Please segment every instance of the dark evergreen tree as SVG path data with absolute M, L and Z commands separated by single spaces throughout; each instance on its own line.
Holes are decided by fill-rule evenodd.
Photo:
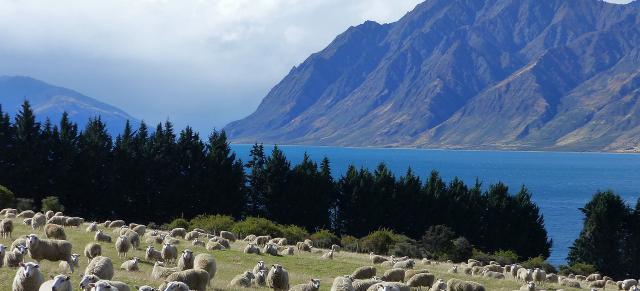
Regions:
M 265 164 L 266 172 L 265 182 L 266 186 L 265 201 L 268 217 L 276 221 L 286 221 L 289 212 L 291 208 L 296 206 L 291 203 L 288 198 L 287 188 L 290 177 L 291 171 L 290 163 L 278 146 L 274 146 L 271 154 L 267 159 Z
M 13 147 L 15 144 L 14 136 L 15 138 L 14 129 L 9 116 L 8 113 L 4 113 L 2 109 L 2 105 L 0 103 L 0 185 L 12 185 L 11 178 L 11 173 L 14 169 L 14 162 L 15 154 L 13 151 Z
M 42 193 L 47 190 L 43 188 L 44 184 L 42 178 L 45 174 L 44 170 L 44 166 L 42 162 L 46 155 L 42 152 L 40 123 L 36 121 L 35 115 L 28 101 L 24 101 L 21 109 L 15 117 L 15 142 L 12 153 L 14 158 L 14 165 L 12 170 L 9 175 L 12 185 L 11 189 L 21 197 L 33 199 L 39 201 L 44 198 Z
M 245 175 L 242 161 L 237 159 L 230 146 L 225 132 L 214 131 L 209 137 L 207 146 L 206 165 L 205 189 L 207 189 L 203 201 L 200 213 L 218 213 L 230 215 L 239 218 L 243 212 L 246 201 Z
M 266 217 L 267 213 L 266 198 L 265 196 L 267 191 L 266 178 L 266 159 L 263 144 L 256 144 L 253 145 L 250 154 L 251 160 L 246 165 L 249 172 L 247 178 L 248 182 L 247 199 L 246 212 L 247 216 L 253 216 Z

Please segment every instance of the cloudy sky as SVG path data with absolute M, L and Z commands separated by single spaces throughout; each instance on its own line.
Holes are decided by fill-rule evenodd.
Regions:
M 0 0 L 0 75 L 26 75 L 54 84 L 70 88 L 121 108 L 138 118 L 154 123 L 169 118 L 180 127 L 189 124 L 202 131 L 221 127 L 252 112 L 269 90 L 295 65 L 299 64 L 310 54 L 322 49 L 337 35 L 350 26 L 359 24 L 366 20 L 389 22 L 395 21 L 415 6 L 421 0 L 149 0 L 114 0 L 104 1 L 74 0 L 38 1 Z

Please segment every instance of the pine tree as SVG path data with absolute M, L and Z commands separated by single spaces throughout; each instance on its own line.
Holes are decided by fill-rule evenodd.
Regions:
M 13 148 L 14 162 L 14 169 L 10 174 L 12 182 L 12 189 L 15 194 L 20 197 L 29 198 L 39 201 L 43 191 L 44 191 L 41 178 L 44 173 L 44 168 L 42 162 L 42 158 L 46 155 L 42 152 L 41 141 L 41 136 L 40 123 L 37 122 L 35 115 L 28 101 L 24 101 L 21 109 L 15 118 L 15 144 Z
M 202 205 L 211 205 L 205 210 L 200 213 L 217 213 L 229 215 L 240 218 L 245 207 L 247 199 L 246 196 L 244 167 L 241 161 L 237 159 L 231 148 L 225 131 L 218 132 L 214 130 L 209 137 L 207 145 L 206 165 L 207 187 L 209 193 L 205 198 L 209 200 Z
M 266 186 L 265 201 L 268 217 L 276 221 L 282 221 L 286 220 L 289 211 L 293 206 L 287 198 L 287 189 L 291 171 L 290 163 L 278 146 L 274 146 L 271 154 L 267 159 L 265 164 L 266 172 L 265 182 Z
M 251 160 L 245 165 L 249 172 L 247 179 L 248 180 L 247 201 L 246 212 L 247 216 L 255 216 L 266 217 L 267 213 L 266 202 L 266 159 L 263 144 L 256 144 L 253 145 L 250 154 Z
M 0 185 L 9 185 L 11 177 L 11 173 L 14 168 L 14 162 L 15 153 L 13 152 L 14 138 L 15 135 L 13 126 L 12 126 L 10 118 L 8 114 L 3 112 L 1 103 L 0 106 Z

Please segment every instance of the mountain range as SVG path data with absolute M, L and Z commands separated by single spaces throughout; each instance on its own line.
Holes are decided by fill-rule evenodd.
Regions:
M 139 121 L 122 110 L 113 106 L 84 95 L 70 89 L 55 86 L 29 77 L 21 76 L 0 76 L 0 104 L 4 112 L 8 112 L 12 116 L 19 112 L 24 101 L 28 100 L 32 106 L 38 120 L 43 121 L 48 118 L 53 122 L 58 122 L 65 111 L 69 114 L 70 120 L 78 124 L 82 130 L 90 118 L 94 118 L 98 116 L 106 123 L 108 131 L 113 135 L 121 133 L 127 120 L 131 121 L 132 125 L 137 126 Z
M 636 151 L 640 144 L 640 8 L 638 2 L 621 5 L 594 0 L 426 0 L 395 23 L 383 24 L 369 21 L 346 30 L 321 51 L 313 54 L 293 69 L 268 93 L 254 113 L 224 127 L 233 141 L 239 143 L 311 144 L 316 145 L 531 150 L 604 151 Z

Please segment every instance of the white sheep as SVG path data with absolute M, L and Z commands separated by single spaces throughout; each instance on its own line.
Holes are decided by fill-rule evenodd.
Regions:
M 112 237 L 107 234 L 106 234 L 101 230 L 97 230 L 95 234 L 94 239 L 95 241 L 99 241 L 111 243 L 112 241 Z
M 13 225 L 13 221 L 10 219 L 5 218 L 0 221 L 0 236 L 3 238 L 11 238 L 11 235 L 13 231 L 14 226 Z
M 324 259 L 329 259 L 329 260 L 333 259 L 334 252 L 333 250 L 329 250 L 329 251 L 324 254 L 323 254 L 321 258 Z
M 40 286 L 44 282 L 44 278 L 42 274 L 39 269 L 39 265 L 35 263 L 30 262 L 26 263 L 20 263 L 19 267 L 14 278 L 12 286 L 12 291 L 38 291 Z
M 98 227 L 96 222 L 93 222 L 86 228 L 86 232 L 94 232 L 98 230 Z
M 636 286 L 638 285 L 638 281 L 634 279 L 625 279 L 627 280 L 623 280 L 621 286 L 623 289 L 624 290 L 629 290 L 631 287 Z
M 32 219 L 31 222 L 31 226 L 33 230 L 38 230 L 44 227 L 46 224 L 47 219 L 45 215 L 41 213 L 36 213 Z
M 475 282 L 469 281 L 465 281 L 457 279 L 450 279 L 447 283 L 447 290 L 452 291 L 485 291 L 485 287 L 480 284 Z
M 165 243 L 161 251 L 162 257 L 165 262 L 169 263 L 174 262 L 177 258 L 177 249 L 174 245 L 167 243 Z
M 139 263 L 142 261 L 137 257 L 133 257 L 133 258 L 122 263 L 120 268 L 121 270 L 125 270 L 131 272 L 139 271 Z
M 447 286 L 444 280 L 442 279 L 438 279 L 431 287 L 429 290 L 430 291 L 445 291 L 447 288 Z
M 63 227 L 59 225 L 55 224 L 47 224 L 44 226 L 45 236 L 46 238 L 51 239 L 66 240 L 66 234 Z
M 147 285 L 143 285 L 135 288 L 139 291 L 160 291 L 157 289 Z
M 139 236 L 143 236 L 146 232 L 146 228 L 147 229 L 145 225 L 137 225 L 131 228 L 134 232 L 136 232 Z
M 252 243 L 250 243 L 244 248 L 243 252 L 246 254 L 255 254 L 260 255 L 261 253 L 260 249 L 259 248 L 256 244 Z
M 520 287 L 519 291 L 536 291 L 536 286 L 534 282 L 528 282 L 528 283 Z
M 262 251 L 264 254 L 268 254 L 274 256 L 278 256 L 278 251 L 277 246 L 273 244 L 268 243 L 263 247 Z
M 251 272 L 251 271 L 247 271 L 234 277 L 230 282 L 228 286 L 230 288 L 235 287 L 248 288 L 252 286 L 252 282 L 255 277 L 254 273 Z
M 435 276 L 433 274 L 427 273 L 420 273 L 416 274 L 411 277 L 406 281 L 408 286 L 414 288 L 419 288 L 426 287 L 428 288 L 432 286 L 435 280 Z
M 114 220 L 116 221 L 112 221 L 108 224 L 108 228 L 119 228 L 121 227 L 126 223 L 122 220 Z
M 27 248 L 25 245 L 17 244 L 14 249 L 6 253 L 3 260 L 3 265 L 7 267 L 19 267 L 19 264 L 23 262 L 24 254 L 28 253 L 27 252 Z
M 84 254 L 88 261 L 89 262 L 94 258 L 101 255 L 102 253 L 102 248 L 100 244 L 96 243 L 89 243 L 85 246 L 84 250 Z
M 87 275 L 94 275 L 101 279 L 110 280 L 113 278 L 114 272 L 113 264 L 110 258 L 102 256 L 94 257 L 86 268 L 84 274 Z
M 96 283 L 101 282 L 105 282 L 112 286 L 113 287 L 118 288 L 115 290 L 122 291 L 130 291 L 130 287 L 125 283 L 118 281 L 113 281 L 100 278 L 98 276 L 94 275 L 84 275 L 81 280 L 79 285 L 82 290 L 93 290 L 91 289 Z M 111 290 L 113 289 L 109 289 L 107 290 Z
M 382 279 L 383 281 L 392 282 L 403 282 L 404 280 L 405 274 L 405 270 L 401 268 L 393 268 L 388 270 L 383 274 Z
M 256 274 L 261 270 L 263 270 L 268 271 L 268 270 L 266 266 L 264 261 L 260 260 L 261 261 L 258 261 L 252 270 L 253 273 Z
M 532 278 L 535 283 L 540 284 L 545 282 L 546 280 L 546 273 L 544 270 L 537 268 L 535 268 L 532 273 Z
M 61 274 L 73 273 L 73 269 L 79 268 L 79 259 L 80 255 L 78 254 L 72 254 L 71 257 L 71 263 L 65 261 L 61 261 L 59 264 L 59 270 Z M 73 265 L 73 268 L 69 265 Z
M 287 291 L 289 288 L 289 276 L 288 271 L 278 264 L 273 264 L 267 275 L 267 285 L 275 291 Z
M 0 266 L 1 268 L 4 264 L 4 260 L 6 253 L 6 247 L 2 244 L 0 244 Z
M 163 262 L 157 261 L 156 261 L 152 270 L 151 274 L 151 278 L 156 280 L 160 279 L 164 279 L 170 275 L 171 274 L 178 271 L 177 268 L 171 268 L 165 267 Z
M 110 284 L 109 281 L 102 280 L 95 283 L 90 283 L 88 286 L 89 289 L 85 289 L 85 290 L 96 291 L 119 291 L 118 288 Z
M 371 277 L 373 278 L 365 279 L 357 279 L 353 280 L 352 285 L 354 289 L 354 291 L 365 291 L 370 287 L 373 285 L 384 282 L 377 277 Z
M 182 282 L 172 281 L 174 282 L 169 282 L 167 283 L 165 288 L 160 291 L 191 291 L 188 285 Z
M 70 242 L 63 240 L 59 240 L 39 239 L 34 233 L 27 236 L 26 244 L 31 258 L 37 261 L 45 260 L 54 261 L 66 261 L 69 263 L 72 273 L 74 270 L 71 259 L 72 251 L 72 245 Z
M 72 288 L 71 279 L 69 276 L 60 274 L 45 282 L 39 287 L 39 291 L 50 291 L 54 290 L 57 291 L 70 291 L 74 290 Z
M 237 236 L 233 233 L 228 231 L 221 231 L 220 233 L 220 237 L 224 238 L 232 242 L 235 242 L 237 240 Z
M 372 286 L 367 289 L 369 291 L 411 291 L 410 287 L 403 283 L 395 282 L 382 282 Z
M 320 280 L 318 279 L 310 279 L 309 283 L 295 285 L 288 290 L 292 291 L 318 291 L 320 287 Z
M 127 256 L 127 254 L 131 248 L 131 243 L 129 239 L 126 235 L 122 235 L 117 238 L 117 239 L 115 243 L 115 247 L 117 251 L 120 258 L 123 258 Z
M 204 254 L 199 254 L 195 256 L 194 263 L 194 269 L 200 269 L 205 271 L 209 274 L 209 278 L 208 282 L 209 286 L 214 278 L 217 270 L 217 265 L 214 257 L 208 254 Z
M 353 282 L 352 278 L 349 276 L 339 276 L 334 279 L 331 289 L 331 291 L 354 291 Z
M 184 249 L 181 254 L 177 264 L 178 268 L 178 270 L 183 271 L 183 270 L 192 269 L 194 264 L 194 256 L 192 251 L 188 249 Z
M 186 234 L 186 229 L 182 228 L 174 228 L 169 232 L 169 236 L 175 238 L 182 237 L 180 238 L 185 238 Z
M 370 255 L 370 259 L 373 264 L 380 264 L 386 261 L 388 261 L 388 259 L 384 257 L 379 255 L 375 255 L 374 252 L 371 252 Z
M 148 261 L 162 261 L 162 255 L 160 251 L 155 250 L 154 246 L 148 246 L 145 251 L 145 260 Z
M 209 279 L 209 275 L 207 271 L 199 269 L 190 269 L 188 270 L 180 271 L 173 273 L 166 278 L 165 282 L 177 281 L 182 282 L 189 286 L 190 289 L 194 291 L 205 291 L 208 285 Z M 167 283 L 163 283 L 159 289 L 161 290 L 165 290 Z
M 354 279 L 367 279 L 371 278 L 375 276 L 376 276 L 377 269 L 373 266 L 364 266 L 359 268 L 358 268 L 351 274 L 351 278 Z
M 254 282 L 254 286 L 257 287 L 266 287 L 266 279 L 268 271 L 266 270 L 261 270 L 257 272 L 259 273 L 254 273 L 255 277 Z

